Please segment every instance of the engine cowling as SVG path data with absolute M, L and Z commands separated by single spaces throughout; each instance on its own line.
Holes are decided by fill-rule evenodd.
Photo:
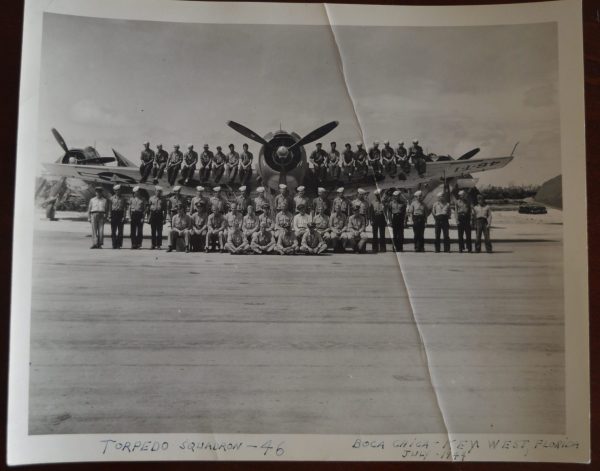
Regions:
M 300 136 L 295 133 L 291 133 L 282 130 L 267 134 L 264 138 L 268 144 L 267 146 L 262 146 L 259 153 L 258 164 L 258 172 L 262 180 L 264 186 L 276 191 L 279 186 L 282 172 L 285 176 L 285 180 L 287 185 L 293 188 L 302 184 L 307 170 L 307 160 L 304 148 L 301 146 L 288 150 L 293 145 L 300 140 Z

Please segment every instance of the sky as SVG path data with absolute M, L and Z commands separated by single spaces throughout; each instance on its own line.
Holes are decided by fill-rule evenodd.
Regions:
M 560 125 L 558 99 L 557 25 L 553 24 L 471 27 L 391 27 L 329 26 L 191 24 L 116 20 L 44 14 L 40 92 L 39 145 L 41 162 L 55 161 L 62 153 L 49 130 L 56 126 L 70 147 L 95 146 L 101 155 L 112 155 L 111 147 L 137 162 L 143 142 L 162 143 L 169 151 L 175 143 L 226 147 L 231 141 L 238 147 L 248 140 L 226 126 L 226 120 L 236 120 L 262 135 L 280 128 L 303 135 L 328 121 L 339 120 L 340 126 L 321 140 L 327 144 L 334 139 L 340 147 L 346 142 L 388 140 L 394 143 L 418 139 L 426 151 L 457 156 L 475 147 L 481 147 L 481 158 L 509 154 L 515 142 L 520 141 L 516 159 L 504 169 L 480 175 L 480 184 L 538 184 L 560 173 Z M 256 153 L 260 145 L 250 142 L 250 148 Z

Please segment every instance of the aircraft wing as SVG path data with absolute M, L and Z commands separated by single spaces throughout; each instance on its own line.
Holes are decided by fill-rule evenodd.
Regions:
M 487 158 L 479 159 L 432 162 L 427 163 L 427 176 L 434 177 L 456 178 L 465 177 L 473 173 L 497 169 L 505 167 L 515 157 L 511 156 L 502 156 L 504 157 Z

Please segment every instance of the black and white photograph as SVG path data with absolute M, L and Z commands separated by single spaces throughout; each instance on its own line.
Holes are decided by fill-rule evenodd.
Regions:
M 44 3 L 30 0 L 26 8 L 15 220 L 15 249 L 11 343 L 11 407 L 9 411 L 9 454 L 13 463 L 91 460 L 254 459 L 586 461 L 589 457 L 587 338 L 587 273 L 582 78 L 581 39 L 569 26 L 578 19 L 580 2 L 488 7 L 385 7 L 313 4 L 284 5 L 154 1 Z M 47 445 L 86 438 L 79 451 L 39 448 L 39 458 L 21 451 L 27 439 L 48 440 Z M 302 440 L 331 441 L 331 449 L 302 447 Z

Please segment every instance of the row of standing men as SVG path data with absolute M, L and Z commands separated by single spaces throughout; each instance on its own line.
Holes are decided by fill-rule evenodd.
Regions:
M 112 245 L 114 249 L 122 248 L 124 224 L 128 215 L 131 225 L 131 249 L 142 248 L 144 222 L 150 223 L 152 244 L 150 249 L 161 249 L 164 223 L 170 221 L 169 250 L 174 249 L 181 238 L 186 251 L 229 250 L 245 240 L 244 251 L 253 251 L 253 238 L 272 237 L 273 246 L 288 247 L 287 243 L 295 238 L 296 244 L 294 251 L 301 248 L 304 236 L 308 234 L 309 248 L 322 252 L 330 246 L 336 253 L 349 249 L 364 254 L 368 238 L 367 227 L 372 226 L 372 252 L 386 252 L 385 228 L 391 226 L 393 249 L 399 252 L 404 251 L 404 229 L 412 219 L 415 252 L 425 252 L 424 232 L 429 215 L 433 216 L 435 231 L 435 252 L 442 251 L 448 252 L 452 249 L 449 233 L 451 215 L 454 210 L 458 233 L 459 252 L 472 251 L 472 228 L 476 231 L 475 251 L 479 252 L 484 238 L 486 251 L 491 252 L 490 229 L 492 218 L 491 210 L 480 194 L 476 204 L 471 204 L 469 196 L 462 189 L 453 205 L 445 193 L 438 193 L 437 200 L 430 209 L 424 204 L 422 191 L 415 192 L 411 202 L 399 189 L 388 195 L 376 189 L 370 202 L 366 197 L 367 191 L 358 188 L 357 198 L 351 201 L 344 195 L 344 188 L 339 188 L 335 199 L 329 202 L 324 188 L 319 188 L 317 197 L 312 200 L 305 195 L 305 187 L 299 186 L 293 199 L 289 194 L 287 186 L 282 184 L 276 197 L 270 202 L 265 195 L 265 188 L 257 188 L 257 196 L 252 199 L 246 187 L 240 187 L 240 194 L 231 202 L 224 196 L 220 187 L 213 188 L 213 196 L 207 197 L 205 187 L 197 186 L 197 193 L 189 203 L 181 194 L 181 187 L 176 186 L 168 199 L 163 197 L 163 189 L 157 186 L 154 195 L 147 200 L 141 196 L 138 186 L 133 188 L 133 197 L 129 200 L 124 196 L 120 185 L 115 185 L 113 195 L 109 198 L 104 197 L 102 187 L 96 188 L 97 195 L 89 201 L 88 214 L 92 227 L 93 248 L 101 248 L 103 244 L 103 228 L 105 220 L 110 220 Z M 284 234 L 283 246 L 278 239 Z
M 240 183 L 247 183 L 252 175 L 252 165 L 254 157 L 245 142 L 241 153 L 236 152 L 234 144 L 229 144 L 229 151 L 226 155 L 218 145 L 215 154 L 211 151 L 208 144 L 204 145 L 202 153 L 198 154 L 194 149 L 194 144 L 189 144 L 185 154 L 180 151 L 180 146 L 176 145 L 170 154 L 164 150 L 162 144 L 158 144 L 156 151 L 152 150 L 148 141 L 144 145 L 140 158 L 141 162 L 140 166 L 141 182 L 145 183 L 151 175 L 156 185 L 166 172 L 169 184 L 174 187 L 176 182 L 187 185 L 194 177 L 197 166 L 199 166 L 198 178 L 202 182 L 207 182 L 211 176 L 217 184 L 225 175 L 228 183 L 235 183 L 238 178 Z M 331 142 L 329 151 L 324 150 L 321 143 L 316 143 L 316 148 L 309 157 L 316 178 L 321 181 L 331 178 L 338 181 L 342 174 L 348 179 L 367 174 L 370 168 L 374 175 L 381 175 L 385 172 L 392 177 L 397 176 L 404 180 L 414 166 L 419 175 L 424 175 L 426 170 L 426 157 L 416 139 L 410 148 L 406 149 L 403 142 L 399 142 L 396 148 L 391 147 L 389 141 L 384 142 L 384 146 L 380 149 L 378 140 L 367 152 L 359 141 L 356 145 L 357 149 L 353 150 L 350 143 L 346 143 L 341 154 L 337 149 L 337 142 Z

